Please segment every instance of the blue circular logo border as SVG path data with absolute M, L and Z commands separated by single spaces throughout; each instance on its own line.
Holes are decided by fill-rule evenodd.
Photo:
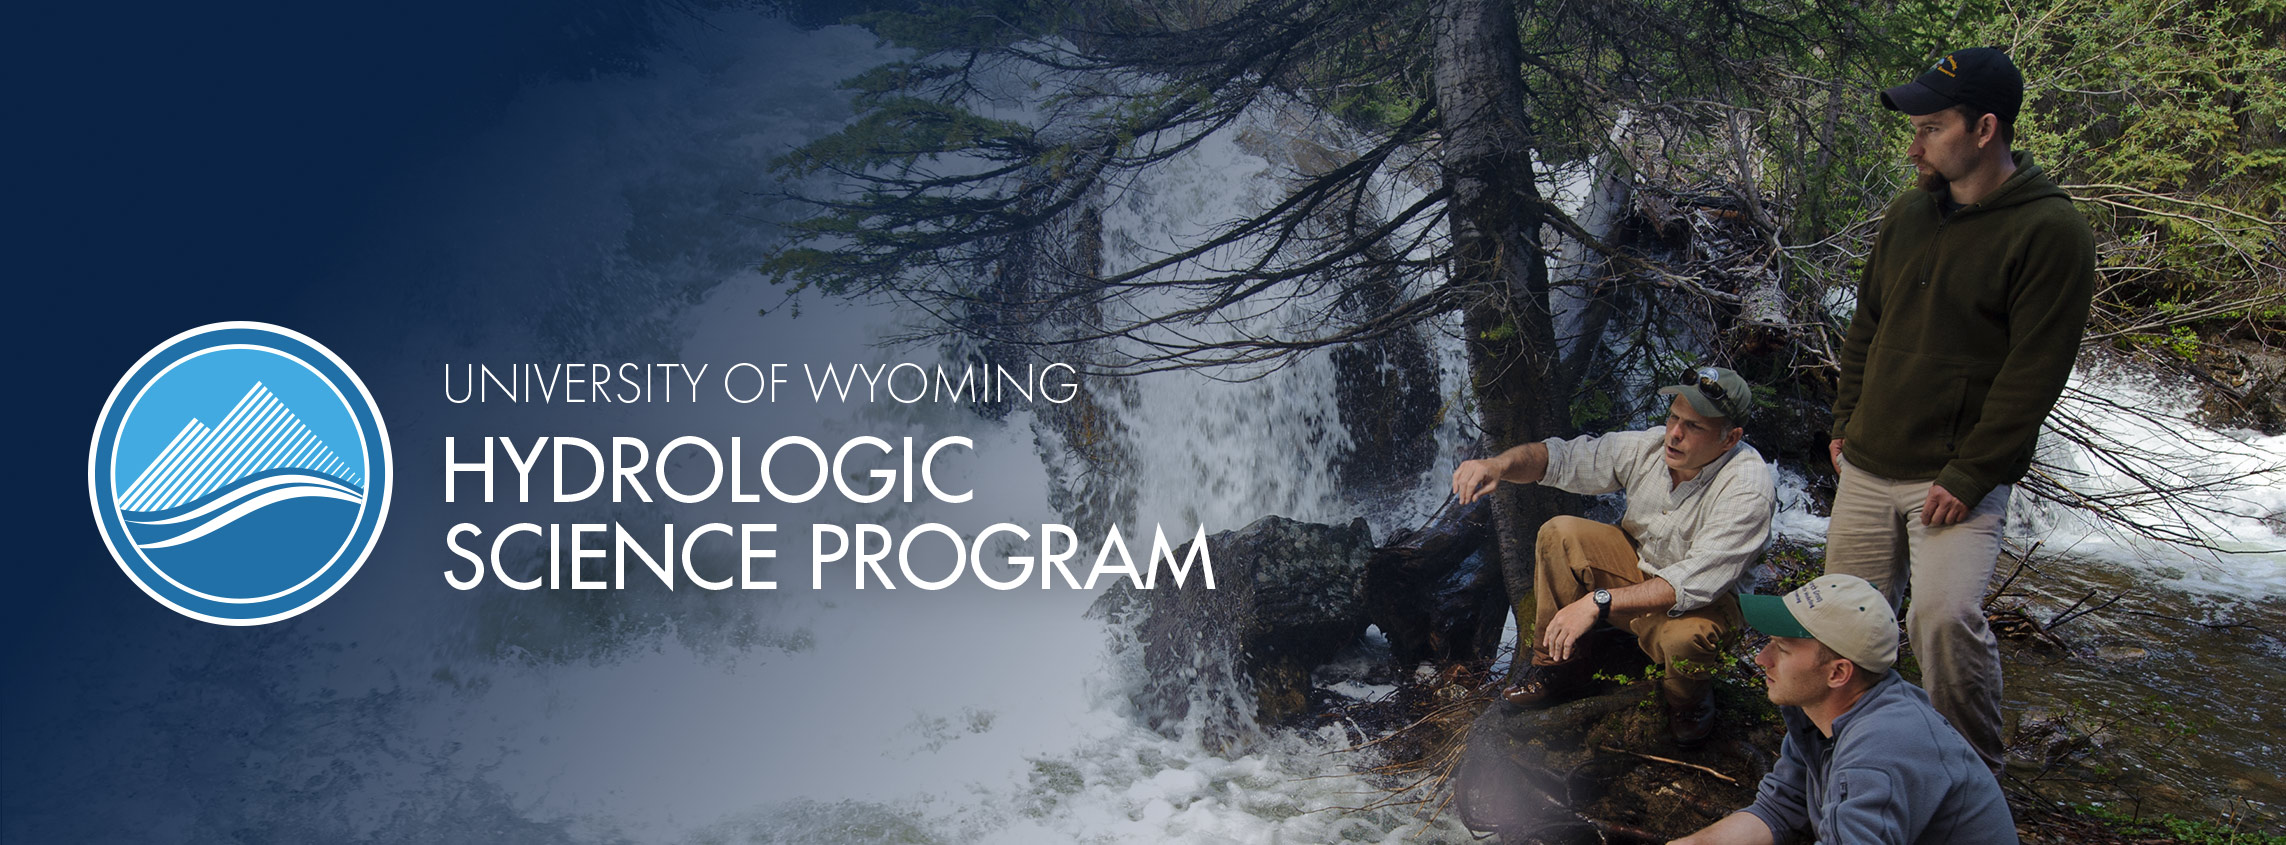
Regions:
M 180 614 L 214 624 L 234 626 L 259 625 L 294 617 L 325 601 L 350 581 L 367 559 L 385 523 L 394 487 L 392 451 L 385 423 L 370 392 L 349 366 L 325 346 L 291 329 L 265 323 L 237 321 L 208 324 L 179 334 L 156 346 L 130 367 L 106 400 L 91 440 L 88 469 L 90 503 L 105 545 L 127 576 L 148 596 Z M 132 548 L 132 542 L 113 499 L 114 473 L 109 471 L 119 431 L 135 399 L 173 363 L 226 344 L 259 346 L 295 359 L 316 370 L 345 399 L 367 448 L 366 504 L 342 551 L 326 563 L 331 572 L 282 596 L 247 604 L 221 603 L 191 595 L 173 586 Z M 336 567 L 345 558 L 351 565 Z

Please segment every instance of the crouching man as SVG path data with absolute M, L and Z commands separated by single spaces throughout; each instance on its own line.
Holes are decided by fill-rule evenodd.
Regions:
M 1732 370 L 1708 367 L 1691 371 L 1682 384 L 1659 390 L 1674 397 L 1664 428 L 1523 444 L 1492 458 L 1463 462 L 1453 475 L 1454 491 L 1463 505 L 1491 492 L 1500 481 L 1543 484 L 1586 495 L 1626 490 L 1626 511 L 1617 526 L 1566 516 L 1549 520 L 1538 533 L 1531 608 L 1522 599 L 1522 578 L 1510 578 L 1509 589 L 1519 631 L 1531 631 L 1530 661 L 1504 694 L 1514 704 L 1539 707 L 1575 697 L 1585 686 L 1590 665 L 1581 636 L 1603 622 L 1630 631 L 1647 654 L 1666 668 L 1662 688 L 1674 740 L 1686 748 L 1703 742 L 1715 724 L 1710 675 L 1720 658 L 1721 639 L 1740 624 L 1733 589 L 1749 562 L 1768 542 L 1775 501 L 1773 473 L 1757 451 L 1742 442 L 1744 420 L 1753 403 L 1749 385 Z
M 1678 842 L 1692 845 L 1769 845 L 1799 831 L 1826 843 L 1951 843 L 1962 845 L 2013 845 L 2018 842 L 2012 815 L 1994 777 L 1975 750 L 1931 705 L 1927 694 L 1891 670 L 1898 651 L 1897 621 L 1884 595 L 1861 577 L 1832 573 L 1783 596 L 1740 596 L 1745 624 L 1773 637 L 1755 659 L 1766 675 L 1768 698 L 1779 707 L 1787 729 L 1777 764 L 1761 782 L 1754 804 Z

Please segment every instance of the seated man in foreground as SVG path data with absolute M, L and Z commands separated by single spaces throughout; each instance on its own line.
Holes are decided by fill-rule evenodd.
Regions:
M 1898 623 L 1884 595 L 1867 581 L 1851 574 L 1825 575 L 1784 596 L 1740 596 L 1745 623 L 1773 637 L 1755 659 L 1766 675 L 1768 698 L 1779 706 L 1787 729 L 1778 760 L 1750 806 L 1680 841 L 1688 845 L 1770 845 L 1793 832 L 1808 832 L 1825 843 L 2018 843 L 2012 814 L 1991 772 L 1963 737 L 1931 707 L 1927 694 L 1891 670 L 1898 651 Z
M 1464 461 L 1453 475 L 1454 491 L 1463 505 L 1492 491 L 1499 482 L 1539 483 L 1586 495 L 1626 490 L 1626 511 L 1617 527 L 1566 515 L 1545 522 L 1537 537 L 1532 616 L 1528 621 L 1518 578 L 1508 584 L 1520 632 L 1531 631 L 1530 663 L 1504 695 L 1515 705 L 1544 706 L 1575 696 L 1585 685 L 1590 666 L 1581 636 L 1602 621 L 1634 633 L 1643 650 L 1666 669 L 1661 688 L 1675 741 L 1686 748 L 1704 741 L 1715 725 L 1710 676 L 1719 661 L 1721 636 L 1739 626 L 1734 585 L 1769 539 L 1775 496 L 1772 472 L 1758 452 L 1742 442 L 1742 423 L 1753 402 L 1749 385 L 1732 370 L 1708 367 L 1694 370 L 1684 384 L 1659 390 L 1674 397 L 1664 428 L 1522 444 L 1490 459 Z

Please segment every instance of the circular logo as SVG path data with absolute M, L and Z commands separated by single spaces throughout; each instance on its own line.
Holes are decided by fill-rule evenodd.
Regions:
M 108 398 L 96 427 L 89 454 L 90 498 L 102 536 L 123 570 L 146 594 L 182 614 L 219 625 L 257 625 L 297 616 L 331 596 L 359 570 L 385 522 L 393 483 L 387 431 L 370 393 L 345 363 L 326 348 L 293 330 L 252 321 L 202 325 L 162 343 L 130 368 Z

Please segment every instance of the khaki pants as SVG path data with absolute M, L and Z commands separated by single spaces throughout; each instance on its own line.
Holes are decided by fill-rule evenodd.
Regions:
M 1545 649 L 1546 627 L 1558 610 L 1600 588 L 1609 590 L 1641 583 L 1645 580 L 1634 545 L 1618 527 L 1572 516 L 1560 516 L 1546 522 L 1538 533 L 1535 574 L 1536 619 L 1533 626 L 1532 663 L 1543 666 L 1554 662 Z M 1721 639 L 1726 632 L 1738 629 L 1741 622 L 1735 595 L 1727 593 L 1709 606 L 1673 616 L 1663 609 L 1631 613 L 1614 610 L 1609 623 L 1633 633 L 1645 653 L 1666 668 L 1663 691 L 1676 700 L 1696 698 L 1707 690 L 1710 675 L 1721 659 Z
M 2000 710 L 2002 682 L 1997 643 L 1981 607 L 2000 551 L 2010 485 L 1994 488 L 1962 522 L 1940 527 L 1923 526 L 1921 516 L 1933 480 L 1895 481 L 1863 470 L 1843 460 L 1828 533 L 1826 572 L 1859 575 L 1881 590 L 1896 608 L 1909 591 L 1912 605 L 1904 620 L 1908 641 L 1920 664 L 1922 683 L 1935 707 L 1997 773 L 2003 765 Z

